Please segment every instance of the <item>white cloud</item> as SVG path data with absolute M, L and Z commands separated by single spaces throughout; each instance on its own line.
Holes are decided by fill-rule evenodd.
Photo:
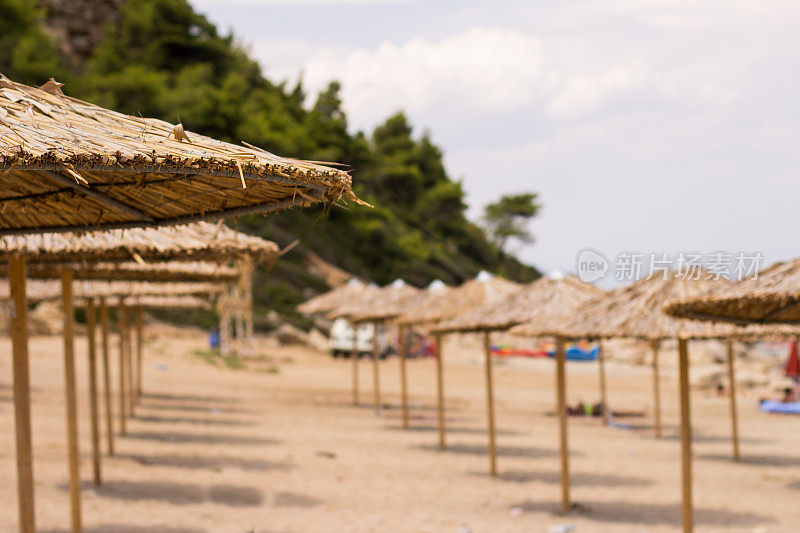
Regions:
M 514 30 L 491 28 L 475 28 L 437 41 L 415 38 L 401 44 L 385 42 L 373 49 L 361 48 L 344 53 L 340 50 L 327 49 L 313 57 L 305 64 L 305 79 L 309 88 L 319 88 L 332 79 L 343 80 L 346 104 L 358 124 L 368 116 L 372 120 L 402 108 L 415 112 L 443 106 L 454 112 L 461 109 L 504 111 L 524 106 L 546 90 L 549 82 L 543 74 L 543 56 L 540 42 L 536 38 Z

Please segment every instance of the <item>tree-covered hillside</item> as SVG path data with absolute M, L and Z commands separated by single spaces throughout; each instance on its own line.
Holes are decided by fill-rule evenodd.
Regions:
M 229 222 L 238 228 L 287 245 L 298 238 L 301 244 L 284 256 L 272 272 L 258 272 L 255 290 L 257 312 L 275 308 L 296 323 L 303 323 L 292 308 L 307 297 L 328 288 L 323 279 L 307 271 L 308 251 L 349 272 L 383 285 L 399 276 L 418 286 L 437 278 L 457 284 L 483 268 L 523 282 L 536 278 L 539 272 L 503 252 L 487 238 L 484 230 L 466 219 L 463 187 L 449 176 L 442 162 L 442 151 L 427 134 L 416 134 L 402 111 L 389 117 L 371 133 L 350 132 L 339 94 L 340 86 L 335 80 L 321 93 L 309 98 L 301 84 L 289 85 L 264 78 L 261 68 L 230 35 L 221 35 L 215 26 L 183 0 L 124 0 L 116 21 L 106 25 L 103 38 L 86 61 L 67 60 L 47 33 L 47 11 L 34 9 L 30 0 L 0 0 L 0 72 L 19 81 L 39 85 L 51 76 L 66 83 L 65 93 L 126 113 L 157 117 L 172 122 L 182 121 L 187 129 L 237 143 L 243 140 L 281 155 L 346 164 L 352 171 L 356 193 L 375 208 L 352 205 L 324 212 L 321 208 L 290 211 L 268 217 L 250 216 Z

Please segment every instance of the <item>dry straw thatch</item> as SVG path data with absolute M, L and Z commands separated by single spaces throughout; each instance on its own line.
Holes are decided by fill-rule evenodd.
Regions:
M 298 311 L 304 314 L 325 314 L 333 312 L 340 307 L 349 304 L 365 290 L 366 284 L 356 278 L 352 278 L 346 283 L 332 290 L 310 299 L 297 307 Z
M 60 278 L 62 271 L 66 269 L 71 270 L 74 279 L 107 281 L 116 280 L 152 282 L 166 282 L 193 281 L 202 282 L 225 281 L 235 281 L 241 278 L 241 269 L 212 262 L 182 262 L 173 262 L 139 263 L 135 262 L 117 263 L 96 263 L 92 264 L 80 263 L 75 264 L 37 263 L 30 265 L 27 270 L 27 278 L 32 279 L 55 279 Z M 8 265 L 0 262 L 0 278 L 8 277 Z
M 496 305 L 521 288 L 519 284 L 482 272 L 474 279 L 466 282 L 459 286 L 421 300 L 418 305 L 406 310 L 397 320 L 401 324 L 433 324 L 454 318 L 463 313 L 469 312 L 479 307 Z
M 55 233 L 0 237 L 0 262 L 6 262 L 14 252 L 26 257 L 28 263 L 60 263 L 91 264 L 96 262 L 119 261 L 199 261 L 219 261 L 250 257 L 258 261 L 274 261 L 279 253 L 279 247 L 273 242 L 233 230 L 224 225 L 201 222 L 174 227 L 154 228 L 134 228 L 126 230 L 113 230 L 81 233 Z
M 144 296 L 208 295 L 216 296 L 225 290 L 225 285 L 217 283 L 197 282 L 184 282 L 156 283 L 132 281 L 74 281 L 73 286 L 73 298 L 80 300 L 102 297 L 109 298 L 123 298 L 127 299 Z M 27 296 L 29 302 L 37 302 L 49 300 L 59 300 L 62 296 L 62 286 L 59 280 L 30 280 L 27 285 Z M 8 283 L 0 283 L 0 300 L 6 300 L 10 299 Z
M 795 332 L 788 329 L 757 329 L 737 328 L 730 325 L 709 324 L 673 318 L 662 311 L 667 303 L 704 294 L 730 284 L 727 280 L 709 278 L 706 272 L 700 271 L 697 279 L 674 272 L 643 278 L 627 286 L 616 289 L 581 306 L 575 311 L 524 323 L 511 329 L 513 333 L 529 336 L 555 336 L 597 339 L 619 337 L 626 337 L 650 340 L 657 340 L 674 338 L 691 339 L 740 338 L 782 338 Z
M 133 307 L 140 307 L 150 309 L 191 310 L 210 310 L 212 305 L 206 300 L 194 296 L 186 295 L 184 296 L 178 295 L 172 296 L 147 296 L 137 297 L 126 301 L 126 305 Z
M 757 278 L 736 282 L 704 295 L 682 298 L 666 307 L 666 312 L 677 317 L 744 324 L 785 324 L 800 325 L 800 258 L 787 262 L 774 265 L 760 273 Z
M 402 280 L 396 280 L 395 282 L 370 292 L 369 297 L 360 300 L 358 304 L 346 309 L 348 320 L 355 322 L 378 321 L 391 319 L 401 314 L 407 309 L 415 304 L 418 300 L 422 291 L 407 284 Z
M 55 83 L 36 88 L 13 82 L 0 74 L 0 235 L 170 225 L 255 213 L 264 213 L 321 202 L 330 205 L 344 199 L 358 201 L 352 191 L 352 180 L 347 172 L 316 163 L 281 157 L 251 146 L 237 146 L 184 130 L 181 124 L 175 125 L 154 119 L 129 116 L 63 95 Z
M 558 275 L 551 277 L 543 277 L 521 288 L 500 302 L 484 306 L 437 325 L 434 329 L 441 332 L 460 331 L 479 331 L 504 330 L 521 323 L 530 321 L 538 322 L 554 315 L 573 312 L 585 302 L 603 295 L 604 291 L 592 285 L 583 282 L 572 275 Z

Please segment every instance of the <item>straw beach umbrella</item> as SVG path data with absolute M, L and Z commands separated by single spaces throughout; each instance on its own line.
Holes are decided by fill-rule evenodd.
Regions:
M 430 296 L 398 317 L 398 323 L 408 325 L 424 325 L 432 329 L 437 324 L 478 308 L 496 305 L 521 288 L 519 284 L 495 276 L 482 270 L 475 278 L 457 287 Z M 443 369 L 443 333 L 435 333 L 437 351 L 436 364 L 438 437 L 440 450 L 445 448 L 445 416 Z M 491 377 L 487 368 L 487 385 L 490 381 Z
M 554 314 L 574 312 L 584 303 L 603 294 L 602 290 L 579 280 L 574 276 L 557 273 L 548 277 L 543 277 L 523 287 L 501 302 L 482 306 L 451 320 L 435 325 L 434 332 L 482 332 L 484 339 L 484 350 L 487 379 L 487 401 L 490 473 L 493 477 L 497 475 L 493 391 L 491 353 L 491 332 L 506 329 L 526 321 L 536 322 L 541 319 Z
M 307 315 L 332 313 L 340 306 L 346 305 L 356 299 L 365 288 L 366 284 L 357 278 L 351 278 L 348 282 L 333 289 L 308 300 L 297 307 L 298 311 Z
M 791 261 L 775 265 L 759 273 L 757 277 L 736 282 L 724 288 L 705 295 L 683 297 L 667 306 L 666 312 L 673 316 L 705 321 L 731 322 L 737 324 L 800 324 L 800 257 Z
M 331 205 L 346 198 L 356 201 L 348 173 L 313 163 L 279 157 L 254 147 L 241 147 L 185 131 L 181 124 L 173 125 L 158 120 L 129 116 L 65 96 L 54 80 L 37 89 L 0 77 L 0 235 L 15 235 L 172 225 L 253 213 L 266 213 L 316 203 Z M 12 335 L 20 529 L 26 532 L 35 530 L 30 419 L 25 271 L 25 255 L 19 251 L 9 257 L 9 279 L 13 304 Z M 63 286 L 65 382 L 70 458 L 71 530 L 81 531 L 77 439 L 72 302 L 72 272 L 66 268 L 61 276 Z
M 367 322 L 372 323 L 374 328 L 372 357 L 373 361 L 374 407 L 377 414 L 382 406 L 381 402 L 379 372 L 379 340 L 378 333 L 381 327 L 389 320 L 398 316 L 414 304 L 419 297 L 420 290 L 405 283 L 401 278 L 386 286 L 371 292 L 369 297 L 362 300 L 356 305 L 345 309 L 346 316 L 355 326 Z M 406 343 L 404 339 L 403 330 L 400 331 L 400 339 L 402 410 L 403 425 L 407 428 L 407 399 L 405 377 L 405 357 Z
M 679 388 L 681 428 L 683 513 L 684 531 L 693 531 L 691 426 L 690 415 L 688 342 L 691 339 L 728 339 L 729 387 L 731 398 L 735 397 L 732 339 L 771 336 L 780 336 L 786 332 L 751 329 L 745 330 L 728 325 L 703 324 L 671 317 L 661 311 L 667 302 L 707 293 L 730 284 L 726 280 L 713 278 L 702 270 L 691 274 L 666 272 L 661 275 L 641 279 L 628 286 L 617 289 L 585 305 L 576 313 L 559 315 L 535 322 L 528 322 L 512 329 L 514 333 L 531 336 L 552 336 L 556 338 L 557 358 L 561 361 L 558 380 L 559 394 L 558 410 L 561 421 L 562 503 L 565 512 L 570 509 L 568 458 L 563 364 L 565 339 L 630 337 L 650 341 L 654 356 L 654 382 L 656 429 L 660 426 L 657 358 L 659 341 L 676 338 L 678 345 Z M 731 399 L 731 409 L 734 455 L 738 457 L 738 431 L 736 427 L 735 399 Z

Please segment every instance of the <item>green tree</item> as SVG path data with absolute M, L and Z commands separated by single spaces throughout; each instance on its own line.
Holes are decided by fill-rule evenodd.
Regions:
M 501 252 L 505 252 L 505 246 L 511 238 L 528 243 L 533 242 L 533 237 L 528 227 L 528 222 L 538 214 L 541 207 L 537 202 L 539 194 L 530 192 L 504 195 L 497 201 L 487 205 L 484 214 L 484 221 L 487 229 Z

